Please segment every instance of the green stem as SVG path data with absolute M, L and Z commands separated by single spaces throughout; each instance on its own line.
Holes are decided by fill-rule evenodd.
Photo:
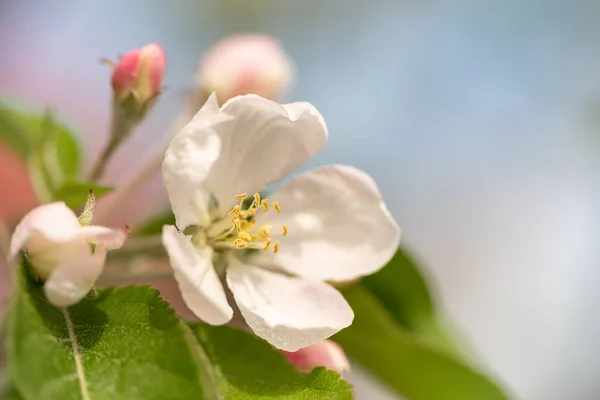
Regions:
M 126 109 L 126 105 L 115 98 L 113 105 L 112 119 L 110 131 L 110 139 L 108 143 L 104 148 L 99 157 L 96 161 L 92 169 L 88 179 L 91 181 L 96 181 L 101 178 L 104 173 L 106 166 L 113 155 L 115 151 L 130 134 L 138 123 L 140 122 L 141 118 L 134 118 Z

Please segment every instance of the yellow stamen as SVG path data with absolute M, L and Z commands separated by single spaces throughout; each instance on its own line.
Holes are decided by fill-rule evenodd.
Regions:
M 239 238 L 247 242 L 250 242 L 252 239 L 252 237 L 248 232 L 242 231 L 238 233 L 238 238 Z
M 241 229 L 242 231 L 251 232 L 253 229 L 255 222 L 253 219 L 249 221 L 243 221 L 241 224 Z
M 234 244 L 236 248 L 241 249 L 247 248 L 248 247 L 248 243 L 242 239 L 238 238 L 234 240 Z
M 270 230 L 272 229 L 272 225 L 270 224 L 264 224 L 259 226 L 259 232 L 263 238 L 269 238 Z
M 264 251 L 268 251 L 270 247 L 271 242 L 272 241 L 268 240 L 263 244 L 263 247 L 262 247 Z
M 213 238 L 216 241 L 223 241 L 227 242 L 227 246 L 233 246 L 238 249 L 262 249 L 269 252 L 272 249 L 274 253 L 278 253 L 280 244 L 278 240 L 273 241 L 271 235 L 272 225 L 267 223 L 256 226 L 256 214 L 261 211 L 259 219 L 264 217 L 272 208 L 279 214 L 281 211 L 279 202 L 275 201 L 271 202 L 267 199 L 261 199 L 259 192 L 253 194 L 253 202 L 249 205 L 245 206 L 244 200 L 248 198 L 247 192 L 236 195 L 240 203 L 233 206 L 229 213 L 231 219 L 232 227 L 228 228 Z M 288 228 L 285 224 L 281 226 L 281 233 L 276 234 L 282 237 L 288 235 Z

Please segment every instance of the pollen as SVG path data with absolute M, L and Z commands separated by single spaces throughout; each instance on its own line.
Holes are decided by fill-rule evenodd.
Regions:
M 272 228 L 272 225 L 270 224 L 259 225 L 259 231 L 261 235 L 265 238 L 269 238 L 270 236 L 270 232 Z
M 240 238 L 238 238 L 234 240 L 234 244 L 236 248 L 241 249 L 247 248 L 248 246 L 248 242 Z
M 253 202 L 244 208 L 244 200 L 248 198 L 247 192 L 235 196 L 239 203 L 233 206 L 228 215 L 231 217 L 232 225 L 230 229 L 223 233 L 221 237 L 231 245 L 238 249 L 261 249 L 265 251 L 273 250 L 273 253 L 278 253 L 280 244 L 278 240 L 274 240 L 272 232 L 273 225 L 269 223 L 264 223 L 258 224 L 257 221 L 264 218 L 270 211 L 269 199 L 261 199 L 260 193 L 254 193 L 253 198 Z M 283 237 L 287 235 L 288 231 L 287 225 L 281 225 L 281 233 L 273 235 Z M 275 201 L 271 203 L 276 213 L 280 215 L 281 211 L 279 202 Z
M 248 232 L 242 231 L 238 233 L 238 238 L 239 238 L 247 242 L 248 242 L 252 241 L 252 237 Z
M 271 243 L 271 242 L 272 241 L 268 240 L 266 241 L 265 241 L 262 247 L 263 250 L 265 251 L 269 251 Z

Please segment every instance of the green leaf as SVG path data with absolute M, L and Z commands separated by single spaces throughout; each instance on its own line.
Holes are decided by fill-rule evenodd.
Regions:
M 25 400 L 90 400 L 203 399 L 201 375 L 192 345 L 188 339 L 187 327 L 181 323 L 156 290 L 146 287 L 131 287 L 101 290 L 96 298 L 88 299 L 66 310 L 57 309 L 47 302 L 39 285 L 22 272 L 20 276 L 19 289 L 14 298 L 9 326 L 9 372 L 14 386 Z
M 71 181 L 63 184 L 59 190 L 54 194 L 54 200 L 59 201 L 64 201 L 71 209 L 76 209 L 82 206 L 86 203 L 90 189 L 92 190 L 96 199 L 97 199 L 109 193 L 114 190 L 112 186 L 106 186 L 89 182 Z
M 360 284 L 366 288 L 387 308 L 398 324 L 413 334 L 418 335 L 420 339 L 427 341 L 452 354 L 461 356 L 470 357 L 461 345 L 453 332 L 446 327 L 447 323 L 438 312 L 431 292 L 429 288 L 430 284 L 426 279 L 414 258 L 409 255 L 407 250 L 400 248 L 390 262 L 382 269 L 376 273 L 363 279 Z
M 17 154 L 22 158 L 25 159 L 29 153 L 33 142 L 35 141 L 39 134 L 39 130 L 35 129 L 32 133 L 27 127 L 29 117 L 11 108 L 4 104 L 0 103 L 0 140 L 6 144 Z
M 191 325 L 192 329 L 205 351 L 212 365 L 212 374 L 217 385 L 219 398 L 247 400 L 259 399 L 263 400 L 274 399 L 306 400 L 319 399 L 353 399 L 352 386 L 340 378 L 339 374 L 321 367 L 315 369 L 309 374 L 302 374 L 289 364 L 284 356 L 263 340 L 246 332 L 227 327 L 215 327 L 204 325 Z
M 134 228 L 132 236 L 148 236 L 159 235 L 162 233 L 162 229 L 163 225 L 175 225 L 175 217 L 170 207 L 160 212 L 143 222 L 138 226 Z
M 0 399 L 5 400 L 23 400 L 22 396 L 19 394 L 13 386 L 8 386 L 5 388 L 0 393 Z
M 289 365 L 285 357 L 264 341 L 251 334 L 226 327 L 213 327 L 200 324 L 189 326 L 182 323 L 155 290 L 147 287 L 130 287 L 100 290 L 97 295 L 65 310 L 56 308 L 48 303 L 38 282 L 29 275 L 25 267 L 21 267 L 17 292 L 12 306 L 9 324 L 8 368 L 11 381 L 11 394 L 20 400 L 75 400 L 218 399 L 265 400 L 352 399 L 352 387 L 335 372 L 319 368 L 308 374 L 302 374 Z
M 436 314 L 434 302 L 426 281 L 413 258 L 409 256 L 405 250 L 399 249 L 394 256 L 385 267 L 376 273 L 363 279 L 361 283 L 380 299 L 400 324 L 410 329 L 417 329 L 423 320 L 434 318 Z
M 343 290 L 345 296 L 355 312 L 355 319 L 352 326 L 338 333 L 333 339 L 341 344 L 350 357 L 364 366 L 396 390 L 408 400 L 504 400 L 509 399 L 494 382 L 481 373 L 434 346 L 419 339 L 403 329 L 372 293 L 360 284 Z
M 26 161 L 30 171 L 31 178 L 37 193 L 42 201 L 48 201 L 55 200 L 54 193 L 67 181 L 76 180 L 80 172 L 82 151 L 75 134 L 65 124 L 59 123 L 49 111 L 42 115 L 37 115 L 0 104 L 0 139 L 7 144 Z

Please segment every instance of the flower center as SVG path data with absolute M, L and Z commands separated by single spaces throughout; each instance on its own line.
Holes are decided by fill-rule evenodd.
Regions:
M 245 193 L 236 196 L 239 203 L 233 206 L 228 215 L 231 217 L 231 223 L 228 227 L 209 239 L 213 246 L 220 247 L 232 247 L 238 249 L 257 249 L 277 253 L 279 249 L 279 240 L 274 240 L 273 236 L 287 236 L 288 229 L 286 225 L 282 225 L 280 233 L 272 234 L 272 224 L 266 223 L 259 223 L 268 213 L 274 210 L 278 215 L 281 211 L 279 203 L 275 201 L 270 204 L 268 199 L 261 199 L 259 194 L 255 192 L 253 201 L 248 205 L 245 201 L 249 196 Z

